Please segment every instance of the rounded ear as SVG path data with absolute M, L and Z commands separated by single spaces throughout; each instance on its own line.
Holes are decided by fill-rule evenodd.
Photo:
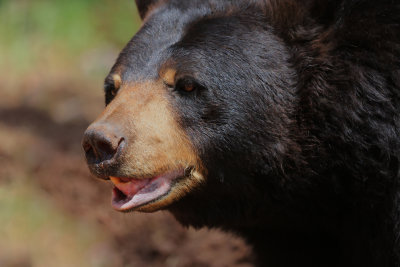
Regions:
M 141 19 L 143 19 L 149 10 L 149 7 L 152 5 L 156 4 L 159 0 L 135 0 L 139 14 L 140 14 Z

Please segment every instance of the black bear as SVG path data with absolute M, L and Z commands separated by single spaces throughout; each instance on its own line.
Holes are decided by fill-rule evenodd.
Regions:
M 91 172 L 101 178 L 111 180 L 114 185 L 111 205 L 117 210 L 150 212 L 167 209 L 184 225 L 196 227 L 214 227 L 241 235 L 253 248 L 259 266 L 277 267 L 318 266 L 400 267 L 400 2 L 399 0 L 136 0 L 143 26 L 122 51 L 105 82 L 106 109 L 84 134 L 83 145 Z

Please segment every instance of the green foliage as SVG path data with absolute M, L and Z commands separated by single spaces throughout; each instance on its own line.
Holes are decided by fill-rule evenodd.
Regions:
M 0 0 L 0 69 L 28 70 L 38 65 L 43 57 L 47 57 L 50 53 L 53 58 L 59 56 L 61 61 L 65 59 L 71 60 L 78 59 L 82 53 L 100 46 L 108 46 L 120 49 L 137 30 L 140 25 L 140 20 L 135 9 L 134 1 L 130 0 L 67 0 Z

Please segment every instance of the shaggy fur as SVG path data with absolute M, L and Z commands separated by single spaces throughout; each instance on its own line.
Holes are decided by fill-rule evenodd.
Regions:
M 178 115 L 178 121 L 191 141 L 208 172 L 206 182 L 173 204 L 167 207 L 183 225 L 198 227 L 213 227 L 236 233 L 244 238 L 253 246 L 259 265 L 268 267 L 335 266 L 391 267 L 400 266 L 400 190 L 399 185 L 400 119 L 400 2 L 396 0 L 298 0 L 232 1 L 210 0 L 205 1 L 191 0 L 148 1 L 137 0 L 140 13 L 144 20 L 142 28 L 122 52 L 113 70 L 123 69 L 122 81 L 155 80 L 159 69 L 166 62 L 173 62 L 183 77 L 192 77 L 196 90 L 189 92 L 176 88 L 170 92 L 170 104 Z M 107 91 L 107 102 L 112 101 L 112 95 Z

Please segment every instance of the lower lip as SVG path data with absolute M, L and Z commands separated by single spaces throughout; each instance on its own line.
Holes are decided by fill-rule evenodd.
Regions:
M 121 192 L 118 188 L 114 187 L 112 195 L 112 207 L 119 211 L 127 211 L 132 210 L 139 207 L 156 201 L 162 198 L 167 195 L 170 191 L 172 187 L 172 181 L 176 179 L 184 176 L 184 169 L 175 171 L 158 176 L 154 178 L 150 179 L 148 183 L 136 193 L 132 196 L 127 196 Z

